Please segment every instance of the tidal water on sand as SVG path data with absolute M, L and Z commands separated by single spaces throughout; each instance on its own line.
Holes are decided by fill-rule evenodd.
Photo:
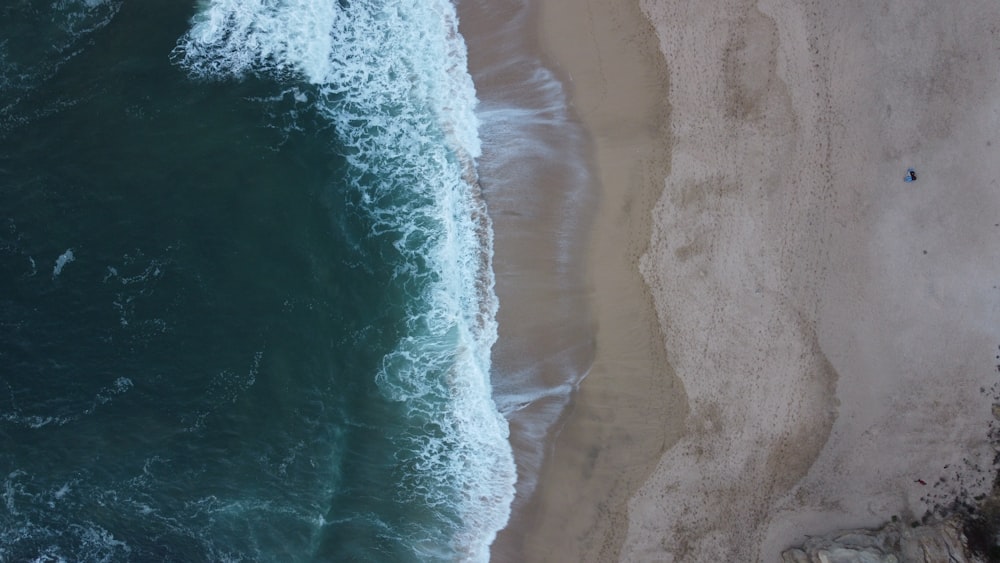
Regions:
M 491 350 L 497 336 L 491 224 L 478 188 L 475 160 L 480 154 L 474 91 L 453 4 L 447 0 L 142 0 L 12 0 L 0 10 L 0 561 L 485 561 L 490 543 L 508 519 L 516 479 L 506 423 L 493 401 L 490 384 Z

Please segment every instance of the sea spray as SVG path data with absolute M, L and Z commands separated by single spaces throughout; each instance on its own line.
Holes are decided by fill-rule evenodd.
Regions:
M 286 83 L 305 82 L 305 98 L 331 123 L 351 170 L 348 182 L 360 194 L 361 210 L 369 218 L 372 236 L 391 237 L 396 253 L 394 283 L 407 295 L 405 330 L 373 376 L 385 397 L 404 405 L 410 428 L 394 437 L 399 465 L 406 471 L 391 492 L 400 503 L 422 503 L 438 516 L 437 525 L 449 544 L 445 547 L 423 527 L 410 539 L 414 554 L 421 558 L 485 560 L 496 532 L 506 524 L 516 480 L 506 422 L 491 399 L 490 352 L 497 335 L 492 255 L 492 228 L 478 190 L 474 162 L 480 153 L 474 93 L 453 5 L 446 0 L 413 0 L 331 2 L 327 0 L 214 0 L 204 5 L 172 54 L 173 61 L 199 79 L 239 79 L 249 76 Z

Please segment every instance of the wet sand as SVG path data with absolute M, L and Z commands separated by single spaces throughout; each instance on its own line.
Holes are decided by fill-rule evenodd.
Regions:
M 657 52 L 653 28 L 632 2 L 592 2 L 584 12 L 573 0 L 548 0 L 526 4 L 513 1 L 460 4 L 460 16 L 470 51 L 470 65 L 481 99 L 482 131 L 486 149 L 479 168 L 496 233 L 497 292 L 500 297 L 500 340 L 494 354 L 494 388 L 500 406 L 508 416 L 521 479 L 511 521 L 493 545 L 493 559 L 498 561 L 605 560 L 617 553 L 627 533 L 626 501 L 648 476 L 666 448 L 678 439 L 686 411 L 682 390 L 665 359 L 654 304 L 637 268 L 650 238 L 651 209 L 659 195 L 668 160 L 668 108 L 661 93 L 666 83 L 665 65 Z M 511 108 L 522 108 L 510 116 L 531 123 L 527 151 L 489 145 L 512 135 L 497 124 Z M 545 88 L 540 89 L 539 66 L 555 72 L 544 77 Z M 510 182 L 510 173 L 522 174 L 522 182 Z M 577 212 L 567 215 L 561 210 L 569 204 Z
M 647 478 L 661 454 L 678 439 L 686 411 L 683 393 L 664 356 L 661 335 L 651 297 L 639 274 L 638 263 L 650 239 L 651 209 L 660 192 L 667 165 L 669 108 L 660 94 L 667 80 L 663 61 L 656 49 L 654 31 L 633 2 L 544 0 L 539 3 L 540 48 L 547 62 L 567 85 L 572 112 L 586 127 L 592 143 L 589 155 L 599 197 L 597 213 L 587 236 L 586 277 L 595 326 L 595 358 L 590 372 L 573 397 L 572 408 L 563 419 L 542 468 L 539 491 L 516 521 L 524 530 L 520 561 L 608 561 L 618 552 L 627 532 L 626 501 Z
M 537 488 L 520 497 L 510 524 L 493 546 L 496 561 L 775 561 L 783 549 L 812 535 L 880 524 L 895 516 L 911 521 L 963 494 L 974 496 L 991 484 L 993 451 L 988 440 L 1000 361 L 1000 165 L 995 146 L 1000 125 L 1000 5 L 984 0 L 943 5 L 925 0 L 878 3 L 712 0 L 705 2 L 674 0 L 613 1 L 542 0 L 537 15 L 539 51 L 568 87 L 573 113 L 586 126 L 598 200 L 573 294 L 583 313 L 573 318 L 592 331 L 592 368 L 572 396 L 571 408 L 534 444 L 546 443 Z M 505 226 L 497 222 L 498 273 Z M 908 166 L 917 168 L 918 182 L 902 182 Z
M 588 243 L 587 274 L 596 323 L 596 355 L 592 370 L 581 386 L 544 469 L 524 545 L 527 561 L 611 561 L 624 542 L 628 522 L 626 501 L 647 478 L 661 455 L 678 440 L 687 411 L 684 393 L 665 355 L 652 297 L 639 275 L 638 264 L 649 242 L 653 206 L 662 189 L 662 179 L 668 171 L 670 108 L 662 94 L 668 82 L 665 64 L 657 51 L 654 30 L 633 1 L 603 1 L 545 0 L 540 3 L 541 46 L 550 63 L 570 86 L 571 106 L 593 139 L 591 159 L 598 180 L 599 206 Z
M 586 265 L 591 231 L 599 201 L 597 178 L 590 161 L 591 142 L 579 119 L 569 110 L 565 85 L 542 60 L 536 31 L 537 5 L 521 0 L 477 1 L 459 3 L 461 30 L 468 44 L 470 67 L 481 103 L 478 109 L 484 152 L 478 163 L 480 179 L 494 225 L 496 288 L 499 299 L 499 340 L 493 351 L 493 396 L 511 425 L 511 439 L 518 470 L 517 494 L 509 526 L 500 533 L 492 548 L 494 561 L 523 561 L 525 538 L 532 533 L 538 501 L 534 493 L 545 459 L 551 459 L 553 440 L 563 426 L 571 399 L 594 363 L 596 326 Z
M 651 210 L 658 196 L 667 161 L 667 108 L 660 94 L 666 79 L 663 62 L 656 50 L 653 30 L 636 6 L 628 2 L 596 3 L 585 13 L 571 0 L 501 1 L 487 3 L 466 2 L 459 5 L 462 30 L 469 46 L 470 66 L 479 94 L 484 154 L 479 163 L 481 181 L 494 224 L 500 339 L 494 351 L 494 396 L 509 419 L 520 478 L 510 526 L 499 534 L 492 551 L 494 561 L 557 560 L 604 560 L 616 553 L 627 533 L 626 500 L 646 479 L 665 448 L 678 438 L 685 411 L 682 392 L 663 356 L 662 339 L 651 297 L 641 279 L 637 264 L 650 238 Z M 574 28 L 596 24 L 583 48 Z M 603 89 L 575 89 L 576 82 L 603 85 Z M 539 33 L 542 25 L 560 25 L 558 33 Z M 602 56 L 612 65 L 600 69 Z M 617 89 L 608 95 L 609 80 Z

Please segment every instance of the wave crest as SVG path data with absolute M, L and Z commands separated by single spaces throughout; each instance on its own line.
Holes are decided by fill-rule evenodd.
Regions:
M 391 237 L 400 258 L 395 277 L 409 294 L 407 330 L 374 377 L 384 396 L 405 405 L 411 430 L 398 437 L 399 460 L 407 475 L 399 490 L 402 499 L 441 508 L 442 522 L 454 511 L 460 520 L 450 533 L 452 553 L 442 557 L 487 561 L 489 545 L 508 519 L 516 477 L 506 423 L 493 402 L 489 377 L 491 349 L 496 340 L 496 300 L 492 267 L 492 227 L 479 191 L 474 162 L 481 152 L 475 108 L 476 100 L 453 4 L 445 0 L 416 0 L 331 2 L 327 0 L 213 0 L 194 18 L 192 28 L 177 44 L 171 59 L 199 79 L 239 79 L 249 75 L 278 80 L 303 80 L 314 86 L 315 107 L 334 127 L 353 171 L 351 181 L 372 221 L 372 234 Z

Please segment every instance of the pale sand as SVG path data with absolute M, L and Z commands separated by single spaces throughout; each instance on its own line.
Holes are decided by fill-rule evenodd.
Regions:
M 788 544 L 843 528 L 879 525 L 894 515 L 918 520 L 930 506 L 962 488 L 974 495 L 990 486 L 993 451 L 987 442 L 1000 345 L 1000 162 L 994 144 L 1000 131 L 1000 4 L 992 0 L 848 2 L 650 0 L 644 7 L 655 24 L 670 71 L 672 156 L 664 191 L 654 211 L 653 240 L 641 268 L 655 296 L 669 357 L 688 395 L 691 410 L 682 440 L 664 455 L 653 475 L 629 503 L 629 533 L 620 556 L 623 560 L 774 561 Z M 907 166 L 915 166 L 920 178 L 910 185 L 902 181 Z
M 647 51 L 655 43 L 632 0 L 542 0 L 542 46 L 572 86 L 574 107 L 593 135 L 602 196 L 591 251 L 591 279 L 597 323 L 597 358 L 546 461 L 532 508 L 524 517 L 524 560 L 627 561 L 775 561 L 781 549 L 810 535 L 882 523 L 895 514 L 913 520 L 961 487 L 974 495 L 988 487 L 993 453 L 987 441 L 1000 352 L 1000 160 L 993 145 L 1000 126 L 1000 5 L 991 0 L 847 2 L 649 0 L 642 5 L 655 27 L 670 74 Z M 652 291 L 662 330 L 648 324 L 649 298 L 636 273 L 639 268 Z M 916 184 L 901 181 L 911 164 L 920 174 Z

